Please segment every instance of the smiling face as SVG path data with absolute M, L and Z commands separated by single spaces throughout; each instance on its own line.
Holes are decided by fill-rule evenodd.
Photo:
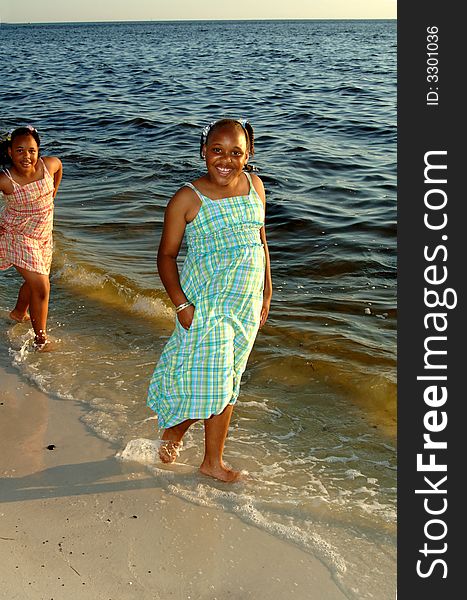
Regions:
M 203 148 L 209 177 L 213 183 L 221 186 L 225 186 L 235 182 L 242 173 L 244 167 L 249 157 L 246 136 L 241 126 L 237 127 L 231 124 L 216 128 L 209 133 L 207 141 Z
M 10 157 L 14 167 L 20 174 L 27 174 L 34 171 L 38 160 L 39 152 L 38 146 L 36 141 L 32 135 L 24 134 L 26 135 L 20 135 L 14 138 L 8 151 Z

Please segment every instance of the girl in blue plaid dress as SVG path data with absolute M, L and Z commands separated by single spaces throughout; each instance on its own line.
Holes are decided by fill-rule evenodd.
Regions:
M 254 152 L 254 132 L 249 122 L 223 119 L 203 128 L 200 151 L 208 172 L 179 189 L 167 205 L 157 260 L 159 275 L 175 308 L 177 318 L 174 332 L 165 346 L 150 383 L 147 404 L 157 413 L 159 426 L 163 431 L 159 452 L 161 460 L 166 463 L 175 462 L 181 447 L 183 435 L 194 422 L 203 419 L 205 432 L 205 452 L 200 472 L 229 483 L 240 478 L 240 471 L 233 470 L 223 462 L 223 451 L 233 408 L 239 393 L 240 381 L 259 328 L 263 326 L 268 316 L 272 292 L 269 257 L 264 226 L 265 194 L 261 179 L 247 170 L 247 161 Z M 177 258 L 184 235 L 188 246 L 187 255 L 180 275 L 177 266 Z

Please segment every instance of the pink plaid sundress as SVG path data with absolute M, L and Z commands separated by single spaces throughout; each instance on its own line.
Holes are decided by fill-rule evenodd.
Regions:
M 53 248 L 52 233 L 53 228 L 54 180 L 42 160 L 44 175 L 42 179 L 23 185 L 18 184 L 12 177 L 8 170 L 4 171 L 13 184 L 13 194 L 3 194 L 5 207 L 0 217 L 0 270 L 4 270 L 12 266 L 17 266 L 33 272 L 49 275 Z

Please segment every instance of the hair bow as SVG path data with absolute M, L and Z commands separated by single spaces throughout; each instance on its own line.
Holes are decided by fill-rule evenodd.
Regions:
M 201 138 L 202 139 L 201 143 L 204 144 L 205 144 L 208 135 L 210 130 L 216 122 L 217 121 L 212 121 L 204 127 L 202 131 Z
M 11 140 L 11 136 L 14 130 L 13 128 L 9 130 L 2 136 L 3 141 L 10 142 Z

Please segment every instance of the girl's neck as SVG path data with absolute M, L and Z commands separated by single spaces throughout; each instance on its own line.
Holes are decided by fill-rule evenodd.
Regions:
M 246 175 L 243 171 L 239 177 L 225 185 L 220 185 L 211 179 L 208 172 L 202 176 L 196 183 L 202 193 L 212 199 L 219 199 L 237 196 L 249 195 L 250 189 L 250 184 Z
M 14 179 L 21 183 L 29 183 L 41 179 L 44 175 L 42 163 L 42 159 L 39 158 L 37 162 L 29 169 L 19 169 L 14 165 L 10 168 L 10 172 Z

